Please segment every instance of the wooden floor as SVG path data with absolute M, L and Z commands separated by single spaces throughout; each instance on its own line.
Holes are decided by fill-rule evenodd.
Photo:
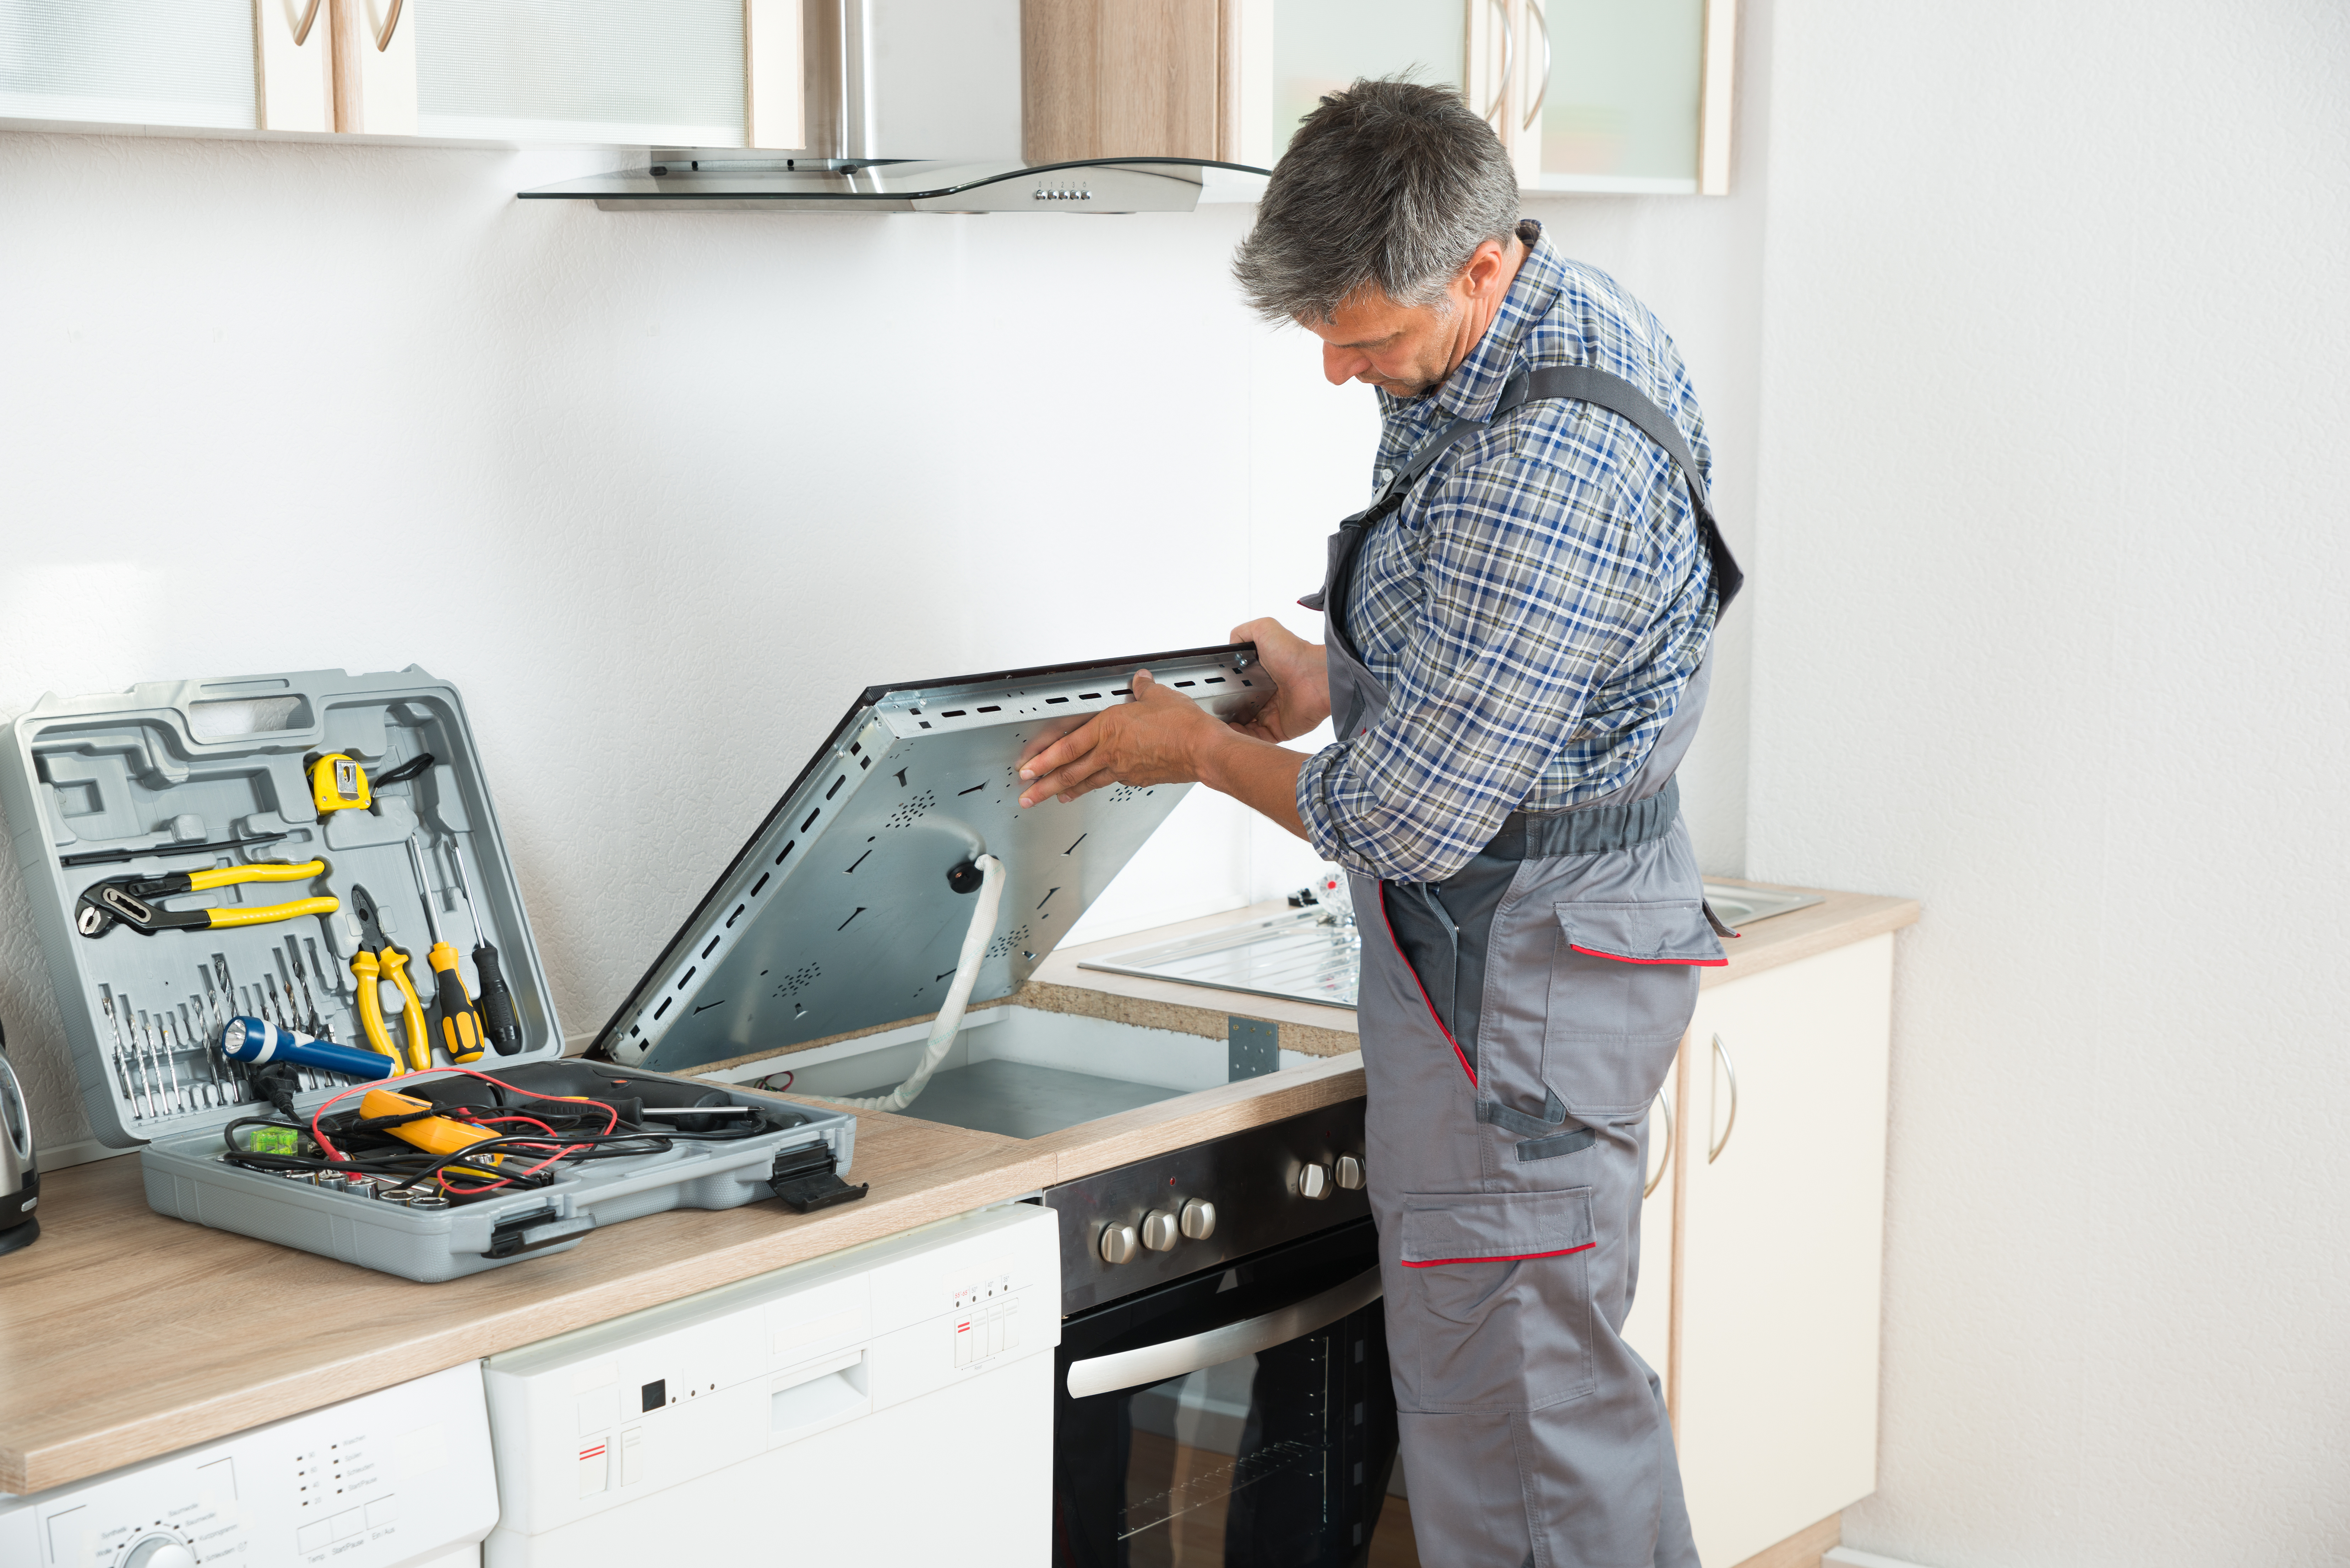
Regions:
M 1407 1499 L 1390 1495 L 1386 1500 L 1371 1543 L 1367 1568 L 1420 1568 Z

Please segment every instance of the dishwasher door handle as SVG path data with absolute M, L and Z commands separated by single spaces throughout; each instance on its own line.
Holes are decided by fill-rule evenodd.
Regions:
M 1070 1397 L 1080 1398 L 1154 1384 L 1269 1349 L 1324 1327 L 1380 1299 L 1382 1292 L 1378 1269 L 1375 1267 L 1338 1285 L 1261 1316 L 1155 1345 L 1071 1363 L 1066 1382 Z

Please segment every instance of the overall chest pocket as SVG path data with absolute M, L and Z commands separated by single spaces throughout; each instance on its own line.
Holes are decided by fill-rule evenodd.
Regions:
M 1427 1412 L 1524 1410 L 1578 1397 L 1596 1386 L 1591 1341 L 1590 1257 L 1595 1242 L 1588 1188 L 1553 1191 L 1405 1195 L 1390 1324 L 1399 1372 L 1408 1370 L 1408 1384 L 1399 1388 L 1408 1407 Z
M 1700 968 L 1722 965 L 1727 960 L 1698 899 L 1637 902 L 1566 902 L 1554 906 L 1558 933 L 1550 973 L 1544 1037 L 1543 1078 L 1581 1118 L 1642 1115 L 1661 1085 L 1694 1008 Z

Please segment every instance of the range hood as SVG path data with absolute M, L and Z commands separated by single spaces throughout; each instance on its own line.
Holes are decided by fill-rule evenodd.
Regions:
M 1025 99 L 1051 84 L 1023 82 L 1022 0 L 746 0 L 744 147 L 652 147 L 642 166 L 525 191 L 523 199 L 593 201 L 602 210 L 1132 213 L 1191 211 L 1201 201 L 1254 201 L 1268 171 L 1157 147 L 1107 148 L 1120 156 L 1032 162 L 1022 155 Z
M 1265 171 L 1239 165 L 1176 158 L 1128 158 L 1031 166 L 1012 159 L 961 162 L 921 161 L 829 161 L 704 151 L 664 152 L 644 169 L 593 176 L 518 192 L 523 199 L 589 200 L 604 211 L 677 210 L 806 212 L 1091 213 L 1189 212 L 1202 201 L 1253 201 Z

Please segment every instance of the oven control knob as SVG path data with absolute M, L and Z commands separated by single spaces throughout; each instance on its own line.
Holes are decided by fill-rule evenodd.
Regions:
M 1140 1228 L 1140 1238 L 1142 1245 L 1151 1251 L 1160 1252 L 1170 1251 L 1181 1238 L 1177 1214 L 1164 1210 L 1153 1210 L 1146 1215 Z
M 158 1535 L 140 1541 L 123 1561 L 125 1568 L 194 1568 L 198 1561 L 188 1547 L 174 1538 Z
M 1129 1224 L 1113 1223 L 1104 1227 L 1099 1239 L 1098 1254 L 1105 1263 L 1112 1265 L 1122 1264 L 1135 1258 L 1138 1249 L 1138 1239 L 1135 1228 Z
M 1298 1190 L 1301 1196 L 1310 1199 L 1323 1199 L 1327 1198 L 1333 1190 L 1332 1173 L 1330 1167 L 1320 1163 L 1308 1163 L 1301 1168 L 1298 1178 Z
M 1367 1183 L 1362 1160 L 1356 1156 L 1340 1156 L 1335 1165 L 1335 1181 L 1339 1188 L 1350 1191 L 1362 1189 Z
M 1180 1214 L 1180 1231 L 1185 1238 L 1195 1241 L 1208 1240 L 1214 1234 L 1217 1218 L 1213 1202 L 1194 1199 L 1187 1200 L 1182 1206 Z

